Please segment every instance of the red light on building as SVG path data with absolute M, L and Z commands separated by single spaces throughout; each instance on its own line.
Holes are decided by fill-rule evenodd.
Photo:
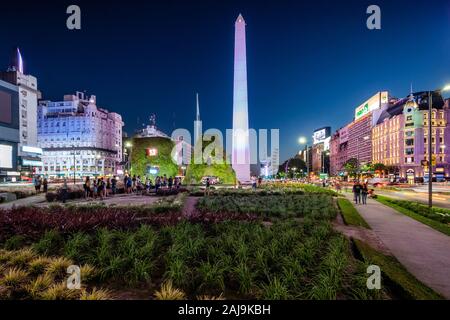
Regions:
M 146 152 L 147 156 L 157 156 L 158 154 L 158 149 L 154 148 L 150 148 L 146 149 Z

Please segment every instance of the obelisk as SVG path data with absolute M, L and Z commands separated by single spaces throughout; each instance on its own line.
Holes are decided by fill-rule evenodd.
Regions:
M 232 151 L 232 166 L 236 174 L 237 180 L 243 183 L 250 181 L 250 158 L 249 139 L 247 81 L 246 45 L 246 36 L 245 32 L 246 26 L 245 21 L 240 13 L 235 23 L 235 39 L 234 62 L 233 114 L 233 128 Z

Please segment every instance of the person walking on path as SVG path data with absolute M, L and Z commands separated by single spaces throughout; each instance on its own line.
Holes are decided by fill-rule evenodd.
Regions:
M 361 190 L 362 188 L 359 182 L 357 180 L 354 184 L 352 192 L 353 192 L 354 196 L 355 205 L 356 204 L 360 204 L 361 202 Z
M 367 199 L 369 192 L 368 188 L 367 183 L 364 183 L 362 186 L 362 191 L 361 189 L 362 197 L 362 201 L 363 205 L 367 205 Z

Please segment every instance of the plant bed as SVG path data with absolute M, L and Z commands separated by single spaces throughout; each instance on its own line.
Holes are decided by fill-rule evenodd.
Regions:
M 363 227 L 363 228 L 370 229 L 370 227 L 367 223 L 361 216 L 353 205 L 350 201 L 344 198 L 338 198 L 337 201 L 339 207 L 345 224 L 348 225 Z
M 80 271 L 81 289 L 67 289 L 67 275 L 66 271 L 69 266 L 74 264 L 71 260 L 59 257 L 49 257 L 38 255 L 32 250 L 28 249 L 22 249 L 15 251 L 0 250 L 0 300 L 104 300 L 112 298 L 110 291 L 102 289 L 99 290 L 92 286 L 93 281 L 97 279 L 97 270 L 89 265 L 80 265 Z

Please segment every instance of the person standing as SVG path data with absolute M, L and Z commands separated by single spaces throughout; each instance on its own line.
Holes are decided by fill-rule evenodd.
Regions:
M 43 183 L 43 191 L 46 195 L 48 191 L 48 182 L 47 178 L 44 178 Z
M 98 190 L 98 182 L 97 178 L 94 178 L 93 185 L 93 198 L 95 199 L 97 198 Z
M 209 176 L 206 180 L 205 195 L 209 195 L 210 191 L 210 180 Z
M 62 202 L 65 203 L 67 199 L 68 191 L 67 178 L 64 178 L 63 183 L 63 185 L 61 189 Z
M 368 188 L 367 183 L 364 183 L 362 186 L 361 191 L 362 197 L 362 201 L 363 205 L 367 205 L 367 199 L 369 191 Z
M 116 176 L 113 176 L 112 180 L 111 178 L 111 184 L 112 194 L 115 195 L 117 190 L 117 181 Z
M 39 176 L 36 175 L 34 179 L 34 183 L 35 189 L 36 194 L 39 194 L 40 192 L 40 181 Z
M 360 204 L 361 202 L 361 189 L 362 189 L 360 184 L 357 180 L 354 184 L 353 188 L 352 192 L 353 190 L 355 204 Z
M 91 177 L 87 176 L 84 183 L 83 188 L 84 186 L 85 199 L 88 199 L 90 196 L 90 190 L 91 192 L 90 185 L 90 178 Z
M 105 197 L 108 197 L 111 192 L 111 178 L 107 178 L 105 192 Z
M 173 179 L 171 175 L 168 180 L 168 186 L 171 191 L 173 184 Z
M 252 176 L 251 179 L 252 185 L 252 189 L 255 190 L 257 189 L 257 181 L 255 176 Z

